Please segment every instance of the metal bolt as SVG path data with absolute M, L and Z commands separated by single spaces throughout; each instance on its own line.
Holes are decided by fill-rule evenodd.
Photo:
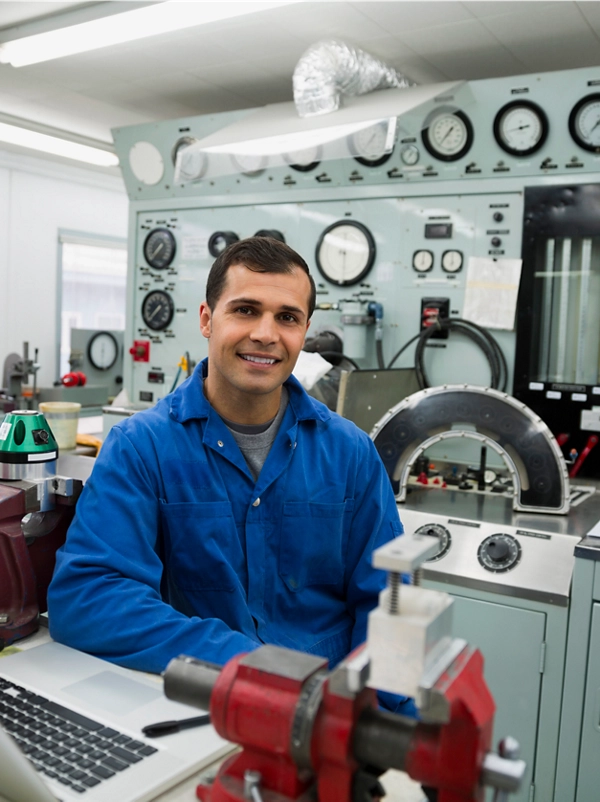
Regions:
M 498 748 L 498 752 L 501 757 L 507 760 L 516 760 L 519 758 L 520 750 L 520 745 L 516 739 L 510 736 L 508 736 L 499 742 Z M 494 795 L 493 802 L 508 802 L 509 798 L 509 793 L 508 791 L 497 788 Z
M 390 572 L 389 577 L 389 585 L 390 589 L 389 602 L 389 613 L 392 615 L 398 615 L 399 611 L 399 595 L 401 576 L 399 572 Z
M 260 792 L 260 785 L 262 778 L 262 776 L 260 772 L 253 770 L 246 770 L 244 773 L 244 797 L 252 802 L 263 802 L 262 796 Z

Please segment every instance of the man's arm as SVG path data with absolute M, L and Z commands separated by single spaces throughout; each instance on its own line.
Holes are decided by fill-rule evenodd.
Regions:
M 128 667 L 160 673 L 171 658 L 183 653 L 221 664 L 236 654 L 256 648 L 260 642 L 230 628 L 218 618 L 203 619 L 185 616 L 163 600 L 161 593 L 163 565 L 158 553 L 160 530 L 158 478 L 152 475 L 127 435 L 116 426 L 111 432 L 98 458 L 92 474 L 79 500 L 75 519 L 69 530 L 66 545 L 58 552 L 55 573 L 48 593 L 50 633 L 58 641 Z

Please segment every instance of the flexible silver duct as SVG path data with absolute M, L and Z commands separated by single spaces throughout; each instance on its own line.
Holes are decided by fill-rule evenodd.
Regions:
M 409 81 L 387 65 L 363 51 L 335 40 L 324 40 L 313 45 L 302 55 L 294 71 L 293 79 L 294 101 L 300 117 L 321 115 L 338 109 L 340 102 L 340 94 L 360 95 L 382 88 L 404 88 L 412 85 Z

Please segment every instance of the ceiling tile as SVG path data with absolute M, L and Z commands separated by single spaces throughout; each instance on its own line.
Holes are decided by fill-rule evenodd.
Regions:
M 465 7 L 469 5 L 458 2 L 443 2 L 416 0 L 404 2 L 355 2 L 350 4 L 356 9 L 374 21 L 384 30 L 402 38 L 405 32 L 424 29 L 429 30 L 433 28 L 468 20 L 473 18 Z
M 565 0 L 471 0 L 463 3 L 464 7 L 474 16 L 480 19 L 491 17 L 524 12 L 544 13 L 547 7 L 555 6 L 558 1 L 565 6 L 575 7 L 576 3 Z

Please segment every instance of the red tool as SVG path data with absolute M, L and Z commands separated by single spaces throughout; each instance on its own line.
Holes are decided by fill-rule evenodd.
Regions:
M 241 745 L 243 749 L 223 763 L 213 783 L 198 785 L 197 796 L 203 802 L 238 802 L 249 799 L 271 802 L 356 802 L 366 799 L 364 780 L 390 768 L 406 771 L 412 778 L 437 791 L 437 802 L 483 802 L 486 783 L 508 792 L 517 789 L 521 780 L 508 780 L 507 766 L 525 765 L 489 753 L 495 706 L 483 677 L 483 660 L 478 650 L 466 645 L 430 690 L 444 698 L 448 713 L 446 724 L 428 724 L 379 710 L 375 691 L 357 682 L 358 673 L 347 670 L 355 662 L 362 646 L 333 672 L 326 672 L 326 660 L 275 646 L 264 646 L 254 652 L 234 657 L 222 669 L 186 656 L 172 661 L 165 674 L 165 693 L 169 698 L 206 709 L 210 703 L 211 721 L 220 736 Z M 375 767 L 375 773 L 369 775 L 369 767 Z
M 597 435 L 590 435 L 585 446 L 582 450 L 573 466 L 569 472 L 569 477 L 574 478 L 576 477 L 583 463 L 592 449 L 595 447 L 599 439 Z
M 67 387 L 85 386 L 87 379 L 86 375 L 80 371 L 73 371 L 64 375 L 61 379 L 62 384 Z

